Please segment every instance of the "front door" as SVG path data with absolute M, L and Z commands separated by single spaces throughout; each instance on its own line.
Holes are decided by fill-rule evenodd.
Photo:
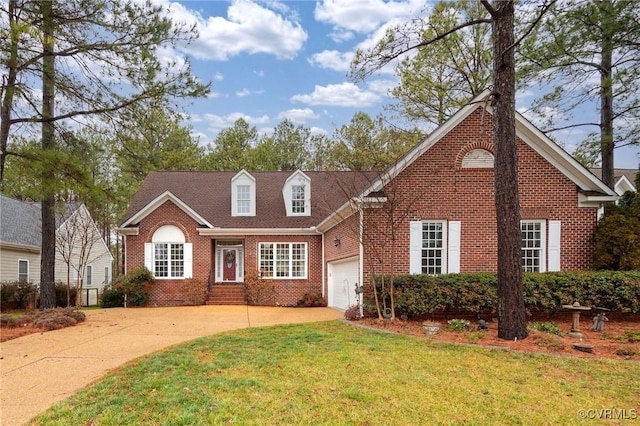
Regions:
M 236 281 L 236 269 L 237 261 L 236 263 L 237 253 L 237 249 L 233 248 L 223 249 L 223 281 Z

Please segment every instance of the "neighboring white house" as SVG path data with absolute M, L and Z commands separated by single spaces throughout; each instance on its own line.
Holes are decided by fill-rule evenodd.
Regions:
M 618 195 L 622 195 L 628 191 L 636 192 L 638 190 L 634 185 L 636 174 L 639 172 L 638 169 L 614 169 L 614 175 L 615 185 L 614 190 Z M 602 175 L 602 168 L 591 168 L 590 171 L 595 174 L 600 179 Z
M 87 305 L 94 305 L 98 303 L 98 294 L 111 282 L 113 257 L 86 207 L 78 203 L 67 203 L 63 212 L 56 219 L 56 240 L 55 281 L 76 286 L 79 279 L 83 280 L 82 304 Z M 26 281 L 39 284 L 40 272 L 41 230 L 41 204 L 20 201 L 0 194 L 0 282 Z

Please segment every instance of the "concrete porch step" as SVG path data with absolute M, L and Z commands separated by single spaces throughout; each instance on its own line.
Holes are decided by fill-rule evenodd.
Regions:
M 207 305 L 246 305 L 247 301 L 246 292 L 244 286 L 240 284 L 219 284 L 211 286 L 211 291 L 206 302 Z

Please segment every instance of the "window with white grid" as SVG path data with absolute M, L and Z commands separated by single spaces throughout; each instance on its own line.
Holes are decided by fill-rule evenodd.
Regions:
M 168 277 L 175 278 L 184 276 L 184 244 L 166 243 L 154 243 L 154 277 Z
M 238 214 L 249 214 L 251 211 L 251 200 L 250 195 L 251 193 L 249 185 L 237 185 L 237 210 Z
M 422 227 L 422 243 L 421 266 L 422 273 L 429 274 L 441 274 L 443 271 L 444 257 L 445 253 L 443 222 L 423 222 Z
M 542 222 L 538 221 L 533 222 L 525 221 L 521 221 L 521 247 L 522 267 L 524 272 L 540 272 L 541 270 L 542 253 L 543 247 Z
M 305 185 L 292 185 L 292 213 L 305 213 Z
M 18 281 L 22 282 L 26 282 L 29 280 L 28 271 L 29 267 L 28 260 L 18 260 Z
M 259 265 L 260 271 L 263 277 L 273 277 L 274 269 L 274 244 L 270 243 L 261 243 L 259 250 Z
M 307 274 L 307 243 L 260 243 L 259 248 L 259 266 L 263 277 L 288 278 L 306 278 Z

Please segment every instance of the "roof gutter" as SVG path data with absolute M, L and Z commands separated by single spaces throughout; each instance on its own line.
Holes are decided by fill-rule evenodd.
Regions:
M 215 227 L 211 228 L 196 228 L 197 232 L 202 236 L 228 236 L 251 235 L 316 235 L 321 234 L 317 227 L 303 228 L 276 228 L 272 229 L 258 228 L 222 228 Z

